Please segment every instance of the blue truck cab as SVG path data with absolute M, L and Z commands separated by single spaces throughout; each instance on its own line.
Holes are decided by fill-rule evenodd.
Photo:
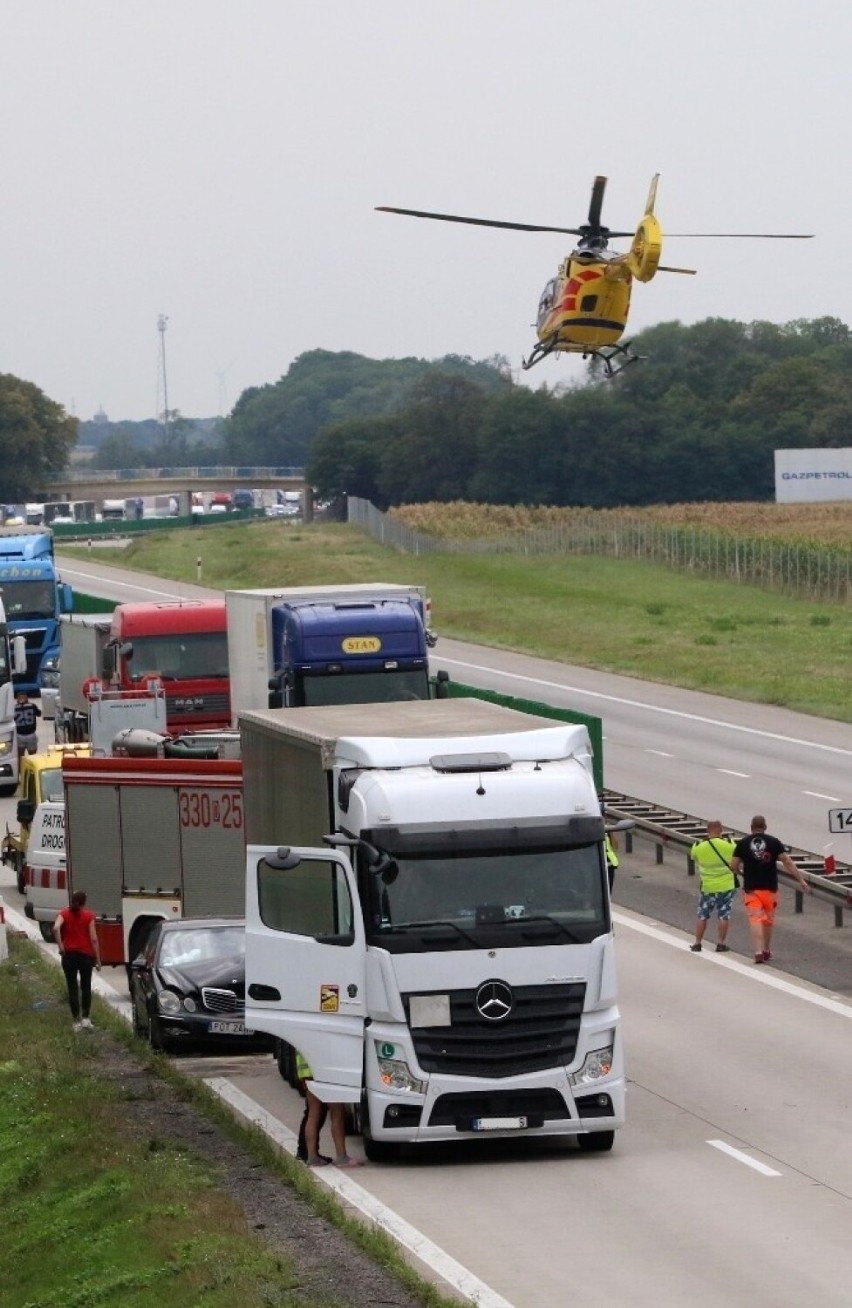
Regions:
M 270 707 L 311 706 L 393 701 L 430 698 L 427 645 L 431 643 L 421 601 L 414 598 L 337 603 L 327 602 L 282 603 L 271 610 L 273 672 Z
M 72 611 L 73 595 L 70 586 L 59 581 L 54 557 L 52 533 L 44 528 L 17 526 L 10 528 L 0 528 L 0 586 L 10 637 L 23 636 L 26 650 L 26 671 L 14 677 L 15 689 L 40 694 L 42 669 L 47 660 L 56 658 L 59 651 L 59 619 L 61 613 Z

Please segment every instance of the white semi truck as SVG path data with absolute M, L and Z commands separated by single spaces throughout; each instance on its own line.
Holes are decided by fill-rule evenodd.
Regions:
M 246 905 L 246 1023 L 301 1050 L 314 1072 L 313 1089 L 325 1101 L 359 1103 L 367 1157 L 388 1158 L 403 1144 L 500 1136 L 573 1136 L 584 1150 L 608 1150 L 624 1117 L 624 1075 L 602 819 L 586 727 L 560 724 L 474 699 L 249 711 L 240 715 L 247 850 Z

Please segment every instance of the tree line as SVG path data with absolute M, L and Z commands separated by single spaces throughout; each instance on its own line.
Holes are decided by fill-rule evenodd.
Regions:
M 843 447 L 852 443 L 852 336 L 843 321 L 829 317 L 783 324 L 710 319 L 691 326 L 663 322 L 633 338 L 634 348 L 643 358 L 609 381 L 594 359 L 578 385 L 530 387 L 516 383 L 505 358 L 370 359 L 355 353 L 313 350 L 298 357 L 279 381 L 244 391 L 227 420 L 188 420 L 175 413 L 166 440 L 157 424 L 112 424 L 99 431 L 98 467 L 188 463 L 304 467 L 311 482 L 325 499 L 353 493 L 382 507 L 430 500 L 601 507 L 710 500 L 773 499 L 775 448 Z M 6 452 L 5 500 L 20 498 L 46 471 L 62 471 L 73 445 L 76 423 L 31 384 L 0 375 L 0 452 Z M 91 438 L 92 423 L 81 425 L 81 439 Z

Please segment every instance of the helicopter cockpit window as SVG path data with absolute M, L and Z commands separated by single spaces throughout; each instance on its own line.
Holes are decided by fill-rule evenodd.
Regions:
M 557 283 L 555 279 L 548 282 L 541 295 L 538 313 L 540 314 L 547 312 L 552 308 L 555 298 Z
M 596 309 L 598 298 L 597 294 L 583 296 L 581 300 L 581 310 L 585 312 L 592 312 Z

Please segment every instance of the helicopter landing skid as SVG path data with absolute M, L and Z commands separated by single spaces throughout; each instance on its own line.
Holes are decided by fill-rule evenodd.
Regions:
M 646 357 L 636 354 L 629 344 L 617 344 L 603 348 L 588 350 L 582 354 L 583 359 L 594 358 L 601 360 L 605 376 L 610 379 L 614 378 L 630 364 Z M 537 342 L 528 358 L 522 360 L 522 370 L 528 370 L 554 352 L 562 352 L 556 339 L 546 342 Z
M 537 342 L 534 347 L 528 359 L 522 358 L 522 366 L 523 370 L 530 370 L 535 364 L 554 352 L 556 345 L 555 338 L 548 343 Z
M 618 344 L 591 352 L 591 357 L 597 358 L 601 360 L 606 378 L 613 379 L 630 364 L 647 357 L 636 354 L 629 344 Z

